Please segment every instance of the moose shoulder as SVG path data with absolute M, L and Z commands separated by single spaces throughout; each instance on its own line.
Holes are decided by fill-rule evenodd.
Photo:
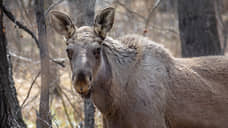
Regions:
M 78 28 L 72 24 L 71 19 L 66 15 L 60 12 L 55 11 L 51 12 L 50 16 L 51 24 L 55 30 L 66 38 L 67 52 L 69 58 L 72 71 L 72 82 L 75 89 L 82 97 L 91 98 L 96 106 L 102 113 L 104 117 L 104 123 L 107 128 L 228 128 L 228 58 L 215 56 L 213 57 L 206 57 L 182 59 L 172 57 L 167 50 L 160 45 L 153 42 L 146 38 L 136 35 L 132 35 L 124 36 L 117 40 L 111 38 L 106 36 L 112 27 L 114 19 L 114 8 L 106 8 L 99 14 L 96 17 L 94 26 L 85 26 Z

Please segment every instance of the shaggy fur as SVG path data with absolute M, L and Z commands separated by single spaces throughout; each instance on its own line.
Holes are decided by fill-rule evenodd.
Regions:
M 228 128 L 228 58 L 219 56 L 179 59 L 181 58 L 175 58 L 162 46 L 143 37 L 135 35 L 131 35 L 125 36 L 117 40 L 107 37 L 103 40 L 99 36 L 97 31 L 101 31 L 102 27 L 97 28 L 95 32 L 93 27 L 84 26 L 75 30 L 75 34 L 71 38 L 67 40 L 68 47 L 72 47 L 75 53 L 71 62 L 73 76 L 76 80 L 78 71 L 92 71 L 93 77 L 91 81 L 87 80 L 81 85 L 73 82 L 76 87 L 82 86 L 86 89 L 79 94 L 88 94 L 88 90 L 93 101 L 96 106 L 101 112 L 104 118 L 104 126 L 107 128 Z M 98 45 L 101 47 L 100 59 L 95 60 L 90 49 Z M 108 15 L 108 17 L 112 17 L 114 13 L 107 13 L 107 11 L 113 11 L 113 9 L 109 8 L 105 10 L 104 15 Z M 59 33 L 65 34 L 67 29 L 63 29 Z M 62 18 L 57 17 L 57 21 L 61 22 Z M 55 30 L 60 30 L 58 26 Z M 88 74 L 84 76 L 88 79 Z M 103 32 L 109 31 L 105 29 Z M 70 37 L 66 35 L 64 37 Z
M 224 128 L 228 127 L 228 85 L 228 61 L 227 57 L 207 57 L 183 59 L 177 59 L 171 56 L 165 48 L 143 37 L 135 35 L 128 35 L 118 40 L 114 40 L 109 37 L 103 42 L 104 47 L 104 51 L 107 57 L 107 61 L 111 68 L 112 78 L 111 83 L 105 91 L 108 95 L 104 95 L 105 99 L 102 104 L 96 102 L 97 98 L 96 87 L 92 95 L 95 103 L 98 107 L 107 102 L 111 102 L 105 107 L 109 109 L 101 109 L 104 107 L 100 107 L 101 112 L 103 113 L 108 127 L 112 128 L 116 127 L 123 128 L 127 127 L 132 128 L 137 128 L 141 127 L 148 128 L 164 128 L 168 127 L 173 128 Z M 106 88 L 105 84 L 100 88 Z

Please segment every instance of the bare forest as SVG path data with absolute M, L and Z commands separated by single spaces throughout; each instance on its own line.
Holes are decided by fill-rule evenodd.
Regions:
M 198 73 L 191 81 L 197 81 L 206 78 L 201 81 L 209 81 L 216 80 L 210 84 L 204 84 L 214 88 L 210 85 L 224 85 L 228 83 L 228 72 L 222 74 L 223 76 L 212 78 L 208 75 L 204 75 L 203 71 L 209 69 L 208 74 L 217 71 L 214 67 L 218 69 L 218 72 L 227 71 L 228 63 L 227 59 L 228 52 L 227 48 L 228 28 L 228 0 L 0 0 L 0 108 L 0 128 L 89 128 L 109 128 L 120 127 L 139 128 L 136 120 L 135 125 L 127 125 L 130 121 L 120 122 L 124 125 L 111 125 L 109 121 L 105 121 L 105 114 L 91 98 L 84 98 L 74 85 L 74 64 L 71 59 L 73 53 L 69 52 L 69 44 L 64 42 L 69 41 L 75 32 L 77 34 L 82 31 L 81 26 L 95 26 L 94 29 L 103 40 L 108 36 L 114 39 L 125 40 L 120 37 L 128 35 L 140 35 L 140 41 L 147 40 L 151 40 L 163 48 L 169 51 L 171 58 L 175 58 L 175 64 L 180 63 L 176 67 L 182 64 Z M 225 58 L 214 59 L 214 61 L 208 61 L 203 59 L 187 60 L 181 60 L 184 58 L 201 57 L 204 56 L 221 56 Z M 182 126 L 188 128 L 186 122 L 184 126 L 175 123 L 170 118 L 169 128 L 178 128 L 175 126 Z M 96 27 L 103 29 L 102 23 L 108 20 L 104 27 L 111 26 L 108 30 L 102 30 L 98 33 Z M 144 125 L 143 123 L 148 121 L 145 115 L 140 119 L 140 113 L 138 121 L 142 119 L 142 127 L 149 128 L 148 125 Z M 189 123 L 189 127 L 193 127 L 210 128 L 203 124 L 198 126 Z M 178 80 L 173 82 L 179 85 L 183 78 L 178 76 Z M 160 125 L 149 125 L 158 128 L 167 128 Z M 129 113 L 139 113 L 142 111 L 132 111 L 129 108 Z M 175 74 L 179 69 L 167 71 Z M 119 108 L 116 113 L 126 113 Z M 136 47 L 138 43 L 128 46 L 129 48 Z M 115 13 L 109 10 L 104 10 L 108 8 L 115 9 Z M 156 71 L 164 69 L 159 65 Z M 198 66 L 202 64 L 205 67 L 202 69 Z M 122 120 L 117 117 L 112 120 Z M 190 78 L 190 76 L 186 81 L 186 86 Z M 61 28 L 64 25 L 69 25 L 65 28 Z M 125 42 L 132 44 L 133 41 Z M 186 76 L 183 74 L 179 73 L 180 76 Z M 141 93 L 135 92 L 142 97 Z M 139 74 L 137 71 L 132 74 Z M 124 97 L 129 96 L 131 94 L 122 96 Z M 57 32 L 59 28 L 62 32 Z M 170 75 L 170 79 L 175 77 Z M 228 96 L 224 94 L 224 99 Z M 228 123 L 223 125 L 228 127 Z M 218 66 L 217 62 L 222 65 Z M 77 29 L 72 31 L 69 29 Z M 106 34 L 110 29 L 110 33 Z M 136 78 L 140 80 L 140 76 Z M 228 114 L 228 110 L 224 113 Z M 163 63 L 168 63 L 167 60 Z M 227 98 L 226 105 L 228 105 Z

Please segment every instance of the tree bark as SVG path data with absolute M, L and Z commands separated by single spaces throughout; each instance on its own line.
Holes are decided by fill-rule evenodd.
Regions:
M 21 109 L 18 102 L 17 97 L 16 89 L 15 88 L 13 79 L 12 74 L 12 67 L 10 57 L 7 52 L 7 41 L 5 35 L 5 30 L 3 24 L 3 2 L 4 1 L 0 0 L 0 53 L 1 51 L 0 58 L 0 104 L 0 127 L 3 128 L 13 128 L 11 127 L 20 128 L 26 128 L 26 126 L 22 118 Z
M 221 47 L 219 39 L 218 31 L 217 30 L 216 17 L 214 5 L 214 0 L 178 0 L 178 10 L 179 26 L 181 43 L 182 51 L 182 56 L 185 57 L 199 56 L 212 55 L 218 55 L 222 54 Z
M 69 1 L 70 11 L 71 9 L 71 14 L 74 19 L 76 22 L 76 26 L 78 27 L 85 26 L 85 25 L 89 26 L 93 25 L 95 12 L 95 6 L 96 0 L 67 0 Z
M 71 14 L 75 21 L 76 21 L 76 25 L 77 27 L 86 26 L 92 26 L 94 22 L 95 8 L 95 6 L 96 0 L 69 0 L 69 4 L 72 14 Z M 94 128 L 94 115 L 95 109 L 93 104 L 91 100 L 92 99 L 85 99 L 84 102 L 84 118 L 85 116 L 84 123 L 84 128 Z
M 49 88 L 50 104 L 51 104 L 54 98 L 57 96 L 57 97 L 61 95 L 61 93 L 60 88 L 61 90 L 60 83 L 60 77 L 59 73 L 58 66 L 57 64 L 51 64 L 49 68 L 50 68 L 50 75 L 49 73 L 50 83 Z M 47 33 L 48 39 L 47 37 L 47 42 L 51 42 L 50 41 L 53 43 L 48 43 L 49 56 L 50 55 L 52 55 L 55 59 L 58 55 L 58 50 L 56 50 L 56 47 L 58 42 L 56 41 L 56 37 L 55 37 L 56 35 L 52 30 L 48 28 L 48 25 L 47 28 Z M 47 8 L 48 8 L 53 4 L 53 0 L 49 0 L 51 1 L 45 1 L 46 7 Z
M 40 100 L 39 113 L 37 119 L 37 128 L 47 128 L 51 127 L 51 119 L 49 107 L 49 66 L 49 57 L 47 39 L 46 25 L 45 21 L 44 10 L 44 0 L 36 0 L 35 2 L 36 8 L 35 6 L 36 16 L 36 20 L 38 27 L 38 38 L 40 47 L 40 51 L 41 69 L 41 91 Z

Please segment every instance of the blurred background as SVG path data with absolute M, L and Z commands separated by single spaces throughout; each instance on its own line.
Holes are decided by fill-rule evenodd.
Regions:
M 96 0 L 95 7 L 95 13 L 98 13 L 103 8 L 111 6 L 116 8 L 116 10 L 114 26 L 109 36 L 113 37 L 114 39 L 127 34 L 137 34 L 145 36 L 154 41 L 165 46 L 165 48 L 169 49 L 173 56 L 178 57 L 182 57 L 181 46 L 181 41 L 178 23 L 178 0 L 107 0 Z M 13 68 L 13 76 L 17 92 L 17 96 L 22 109 L 23 118 L 28 128 L 32 128 L 36 127 L 36 112 L 39 108 L 40 98 L 40 90 L 41 86 L 40 77 L 40 57 L 39 50 L 34 42 L 34 39 L 23 30 L 17 26 L 6 17 L 4 17 L 4 23 L 8 45 L 8 49 L 11 57 Z M 65 61 L 64 67 L 50 61 L 49 89 L 50 95 L 50 106 L 52 123 L 53 127 L 60 128 L 74 128 L 82 126 L 84 122 L 84 113 L 83 100 L 74 90 L 71 85 L 71 72 L 65 50 L 66 46 L 63 37 L 54 32 L 49 23 L 48 18 L 46 18 L 47 29 L 47 41 L 45 45 L 49 50 L 49 56 L 54 59 L 60 61 Z M 5 0 L 4 5 L 13 13 L 17 20 L 24 24 L 26 26 L 36 35 L 38 34 L 35 12 L 35 0 Z M 217 29 L 221 46 L 225 52 L 226 46 L 226 37 L 228 29 L 228 0 L 218 0 L 214 6 L 215 6 Z M 48 16 L 47 12 L 51 10 L 57 10 L 68 14 L 76 23 L 78 14 L 77 10 L 77 4 L 76 0 L 45 0 L 44 2 L 45 16 Z M 94 128 L 102 128 L 102 114 L 95 108 L 95 116 L 94 114 L 95 123 Z M 77 0 L 80 2 L 85 2 L 82 0 Z

